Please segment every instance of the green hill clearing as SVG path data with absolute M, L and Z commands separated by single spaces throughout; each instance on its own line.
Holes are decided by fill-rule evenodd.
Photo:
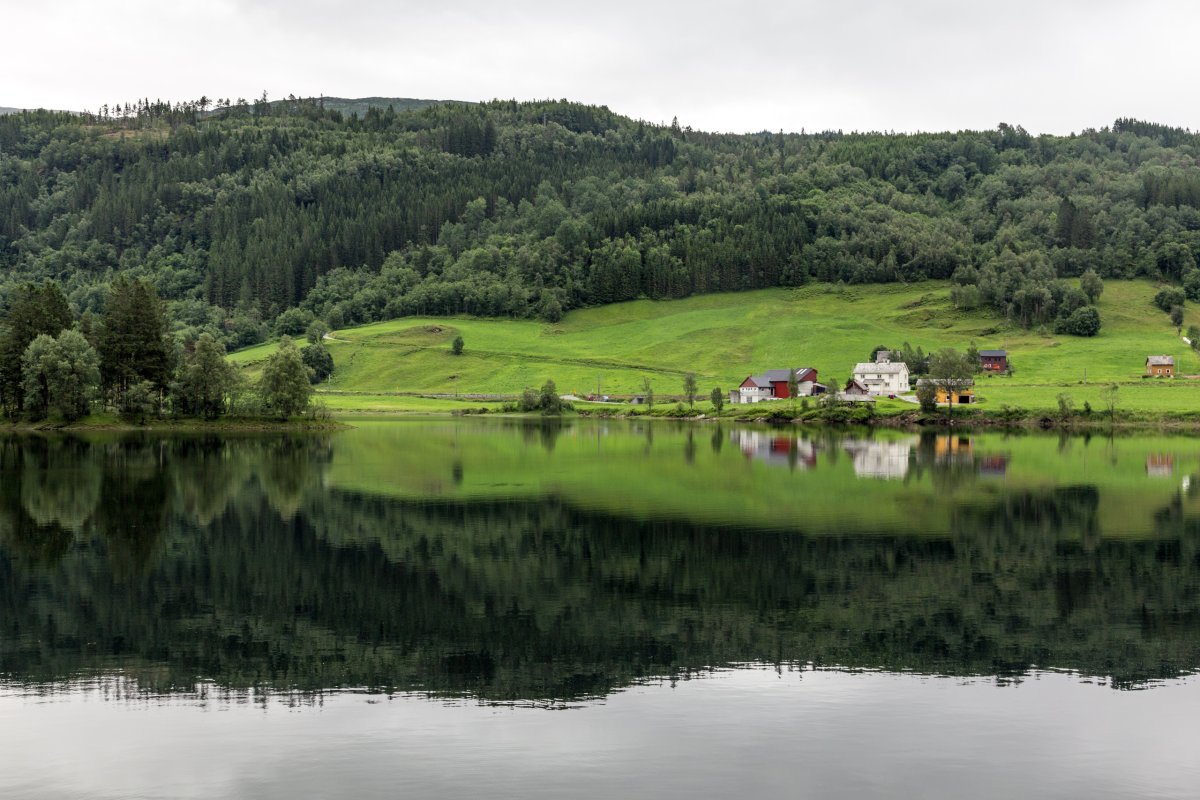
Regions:
M 1173 354 L 1180 376 L 1200 375 L 1200 359 L 1177 335 L 1167 316 L 1150 303 L 1156 287 L 1146 282 L 1108 281 L 1098 306 L 1105 325 L 1095 338 L 1080 338 L 1018 328 L 986 311 L 961 312 L 951 305 L 947 283 L 839 287 L 828 285 L 708 295 L 673 301 L 635 301 L 568 313 L 559 323 L 471 318 L 405 318 L 334 332 L 327 345 L 337 364 L 333 378 L 319 388 L 320 398 L 333 410 L 444 410 L 462 405 L 456 396 L 475 405 L 492 396 L 510 396 L 552 378 L 562 393 L 626 396 L 641 392 L 643 379 L 649 380 L 659 400 L 680 396 L 685 372 L 694 371 L 705 403 L 713 386 L 727 392 L 748 375 L 768 368 L 817 367 L 822 382 L 846 382 L 856 362 L 867 359 L 875 345 L 898 347 L 905 341 L 930 351 L 945 347 L 1005 348 L 1009 353 L 1013 376 L 980 376 L 977 389 L 982 406 L 997 408 L 1004 404 L 1027 410 L 1055 409 L 1060 392 L 1099 408 L 1101 390 L 1111 383 L 1121 384 L 1120 409 L 1128 411 L 1184 412 L 1200 408 L 1200 385 L 1184 377 L 1174 380 L 1142 379 L 1147 354 Z M 275 348 L 270 344 L 233 353 L 229 358 L 250 371 Z M 450 346 L 457 335 L 466 341 L 463 355 L 453 356 Z M 1184 326 L 1200 322 L 1200 313 L 1190 308 Z M 446 398 L 415 402 L 416 395 Z

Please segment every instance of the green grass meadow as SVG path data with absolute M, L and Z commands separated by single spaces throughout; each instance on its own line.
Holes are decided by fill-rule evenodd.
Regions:
M 749 374 L 770 368 L 813 366 L 823 382 L 845 382 L 856 363 L 866 359 L 874 345 L 899 346 L 906 341 L 926 349 L 978 347 L 1008 349 L 1015 373 L 1010 377 L 981 376 L 977 388 L 982 408 L 1055 409 L 1058 395 L 1068 393 L 1078 407 L 1086 401 L 1099 410 L 1104 386 L 1118 382 L 1121 411 L 1186 413 L 1200 408 L 1200 384 L 1182 377 L 1172 380 L 1142 379 L 1144 360 L 1149 353 L 1174 355 L 1179 376 L 1200 374 L 1200 360 L 1151 301 L 1157 287 L 1148 282 L 1108 281 L 1099 303 L 1104 328 L 1096 338 L 1080 338 L 1018 328 L 987 311 L 960 312 L 950 303 L 948 283 L 838 287 L 826 285 L 702 296 L 674 301 L 637 301 L 571 312 L 559 322 L 467 318 L 404 318 L 335 332 L 327 345 L 337 365 L 333 377 L 319 388 L 320 398 L 332 411 L 443 411 L 496 404 L 478 399 L 454 400 L 455 395 L 512 395 L 552 378 L 562 393 L 638 394 L 647 378 L 660 400 L 680 396 L 685 372 L 695 371 L 706 411 L 711 388 L 731 389 Z M 231 359 L 250 373 L 276 346 L 268 344 L 233 353 Z M 450 343 L 460 334 L 466 343 L 463 355 L 453 356 Z M 1200 324 L 1200 312 L 1189 308 L 1185 325 Z

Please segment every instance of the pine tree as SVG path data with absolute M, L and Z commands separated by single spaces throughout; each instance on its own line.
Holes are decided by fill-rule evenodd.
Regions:
M 1076 207 L 1068 197 L 1062 197 L 1057 214 L 1055 240 L 1056 244 L 1062 247 L 1068 247 L 1072 245 L 1075 228 Z

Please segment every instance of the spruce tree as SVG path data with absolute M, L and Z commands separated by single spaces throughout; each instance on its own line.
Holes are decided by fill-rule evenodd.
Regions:
M 148 381 L 160 393 L 166 389 L 172 370 L 171 350 L 168 343 L 168 325 L 165 310 L 153 287 L 144 281 L 132 281 L 121 274 L 113 282 L 107 295 L 100 337 L 101 374 L 104 386 L 111 392 L 118 404 L 130 385 L 140 381 Z

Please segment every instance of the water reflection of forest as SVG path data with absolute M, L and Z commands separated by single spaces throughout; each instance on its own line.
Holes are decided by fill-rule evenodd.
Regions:
M 154 690 L 190 689 L 203 678 L 228 687 L 314 690 L 346 686 L 388 687 L 498 699 L 562 699 L 606 693 L 644 677 L 681 674 L 733 662 L 796 662 L 961 674 L 1019 675 L 1036 666 L 1106 676 L 1121 687 L 1193 671 L 1200 660 L 1200 529 L 1184 508 L 1185 492 L 1154 510 L 1155 537 L 1127 541 L 1099 536 L 1103 490 L 1087 482 L 1005 490 L 950 508 L 950 526 L 926 536 L 870 535 L 854 528 L 770 532 L 666 518 L 642 521 L 581 509 L 554 498 L 464 502 L 397 500 L 330 488 L 327 474 L 339 441 L 321 437 L 127 437 L 95 441 L 70 438 L 0 439 L 0 672 L 19 682 L 39 683 L 120 669 Z M 927 473 L 948 484 L 1003 473 L 1002 453 L 963 437 L 805 439 L 792 435 L 772 462 L 801 469 L 808 459 L 849 458 L 857 477 L 908 480 Z M 765 440 L 724 434 L 754 458 Z M 532 429 L 530 446 L 545 447 L 548 434 Z

